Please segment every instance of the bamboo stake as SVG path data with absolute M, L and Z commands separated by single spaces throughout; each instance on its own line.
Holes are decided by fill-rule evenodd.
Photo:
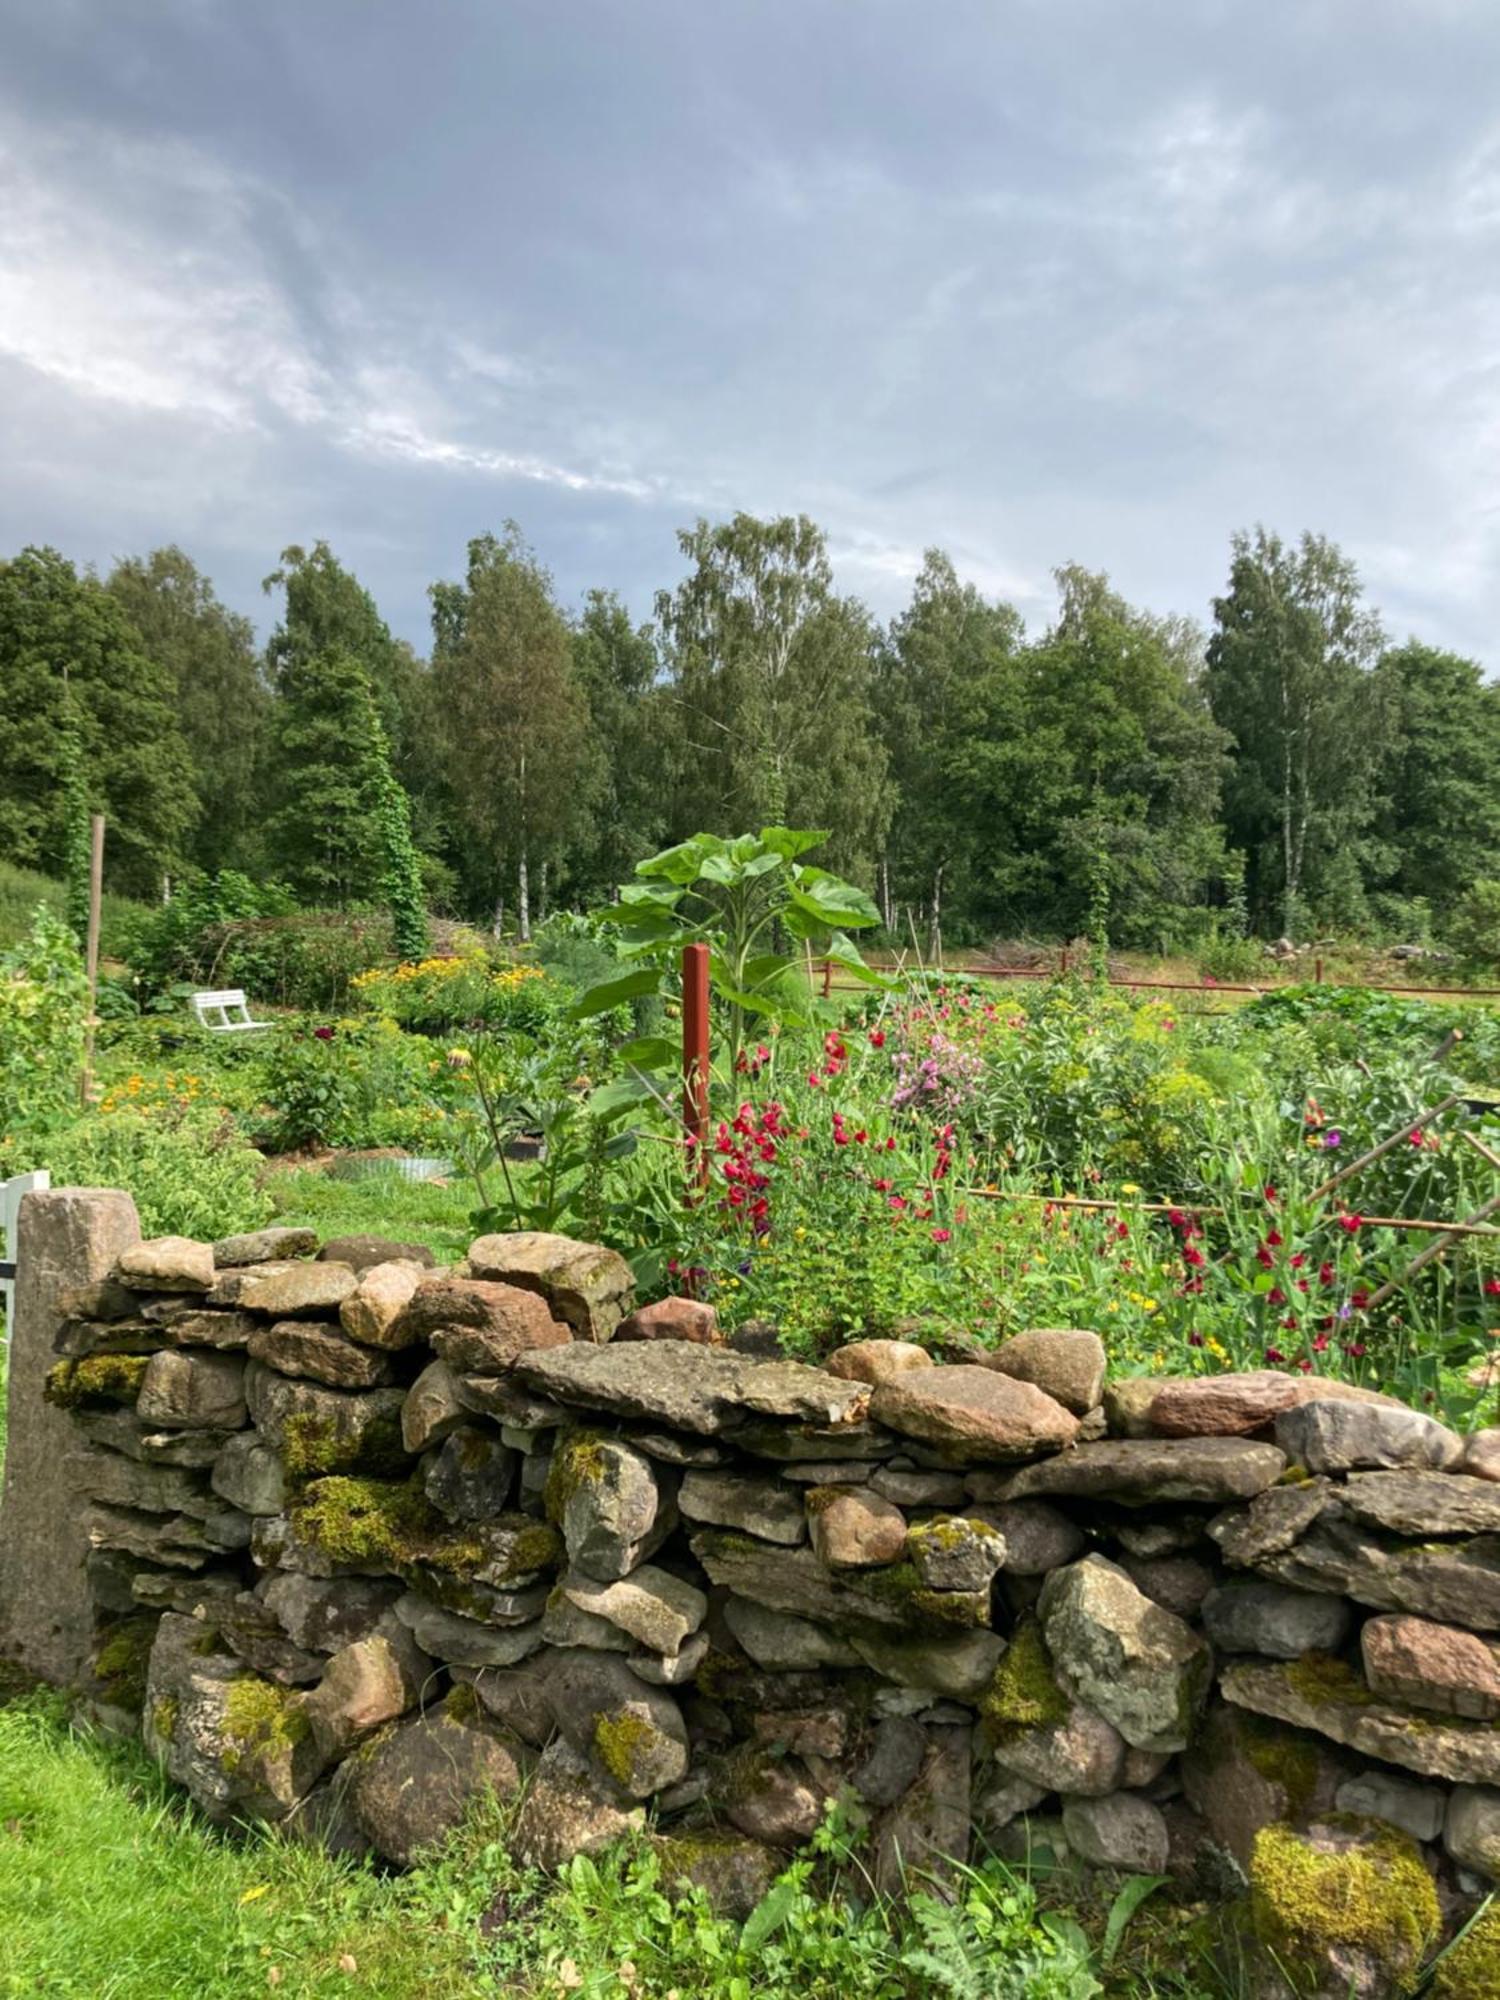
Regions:
M 1465 1129 L 1460 1135 L 1485 1158 L 1495 1169 L 1500 1169 L 1500 1156 L 1471 1130 Z
M 1451 1235 L 1432 1244 L 1415 1258 L 1398 1277 L 1381 1286 L 1367 1301 L 1366 1310 L 1373 1309 L 1406 1285 L 1428 1265 L 1446 1253 L 1453 1246 Z M 1500 1194 L 1496 1194 L 1465 1220 L 1463 1227 L 1467 1233 L 1476 1233 L 1474 1225 L 1483 1223 L 1486 1217 L 1500 1210 Z
M 96 1009 L 102 888 L 102 870 L 105 824 L 103 816 L 95 813 L 91 818 L 91 848 L 88 917 L 86 939 L 86 967 L 88 987 L 88 1014 L 85 1027 L 84 1061 L 80 1087 L 81 1107 L 87 1111 L 91 1103 L 93 1088 L 93 1065 L 97 1019 Z
M 1367 1166 L 1383 1156 L 1413 1132 L 1421 1130 L 1461 1101 L 1457 1093 L 1448 1096 L 1442 1102 L 1401 1125 L 1393 1134 L 1350 1162 L 1331 1178 L 1313 1191 L 1311 1199 L 1320 1200 Z

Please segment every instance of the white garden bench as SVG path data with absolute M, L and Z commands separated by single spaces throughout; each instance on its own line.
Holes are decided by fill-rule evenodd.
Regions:
M 4 1258 L 0 1262 L 0 1305 L 4 1309 L 6 1338 L 9 1334 L 16 1276 L 16 1255 L 17 1225 L 21 1201 L 25 1194 L 50 1189 L 50 1173 L 46 1170 L 37 1170 L 0 1181 L 0 1235 L 3 1239 Z
M 219 991 L 196 992 L 190 996 L 190 1005 L 200 1025 L 213 1032 L 239 1032 L 264 1030 L 275 1024 L 251 1019 L 245 992 L 239 988 Z

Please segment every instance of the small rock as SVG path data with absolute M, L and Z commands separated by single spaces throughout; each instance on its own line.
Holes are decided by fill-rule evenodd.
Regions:
M 228 1351 L 244 1350 L 261 1322 L 252 1315 L 231 1309 L 201 1308 L 178 1301 L 170 1317 L 162 1321 L 168 1343 L 177 1347 L 203 1347 Z
M 1153 1431 L 1166 1436 L 1237 1436 L 1264 1429 L 1286 1410 L 1314 1400 L 1345 1400 L 1400 1407 L 1394 1399 L 1369 1390 L 1317 1377 L 1298 1377 L 1272 1369 L 1177 1380 L 1165 1383 L 1148 1406 L 1147 1417 Z
M 1151 1377 L 1119 1377 L 1107 1384 L 1103 1392 L 1103 1407 L 1109 1436 L 1118 1439 L 1142 1439 L 1154 1435 L 1150 1414 L 1153 1403 L 1168 1387 L 1198 1379 Z
M 711 1346 L 723 1345 L 725 1337 L 713 1305 L 687 1298 L 672 1296 L 639 1308 L 625 1317 L 614 1330 L 613 1339 L 618 1342 L 669 1340 L 689 1341 Z
M 1247 1870 L 1257 1833 L 1275 1823 L 1305 1823 L 1309 1817 L 1333 1810 L 1337 1788 L 1347 1774 L 1346 1765 L 1321 1738 L 1217 1700 L 1210 1705 L 1191 1747 L 1181 1760 L 1181 1777 L 1188 1802 L 1200 1814 L 1212 1839 Z
M 399 1725 L 354 1763 L 349 1786 L 349 1801 L 358 1824 L 379 1854 L 401 1866 L 409 1866 L 425 1851 L 435 1847 L 462 1823 L 474 1803 L 489 1792 L 509 1800 L 522 1790 L 523 1773 L 516 1746 L 476 1713 L 478 1704 L 470 1690 L 458 1688 L 433 1713 Z
M 395 1614 L 410 1631 L 423 1652 L 448 1664 L 475 1668 L 515 1666 L 544 1645 L 540 1617 L 534 1623 L 500 1627 L 483 1623 L 450 1611 L 415 1592 L 407 1592 L 396 1603 Z
M 262 1230 L 225 1237 L 212 1246 L 212 1264 L 218 1267 L 246 1267 L 270 1261 L 285 1261 L 310 1256 L 318 1249 L 318 1236 L 310 1229 L 290 1227 L 271 1227 Z
M 576 1338 L 600 1343 L 609 1341 L 631 1306 L 635 1278 L 627 1261 L 615 1251 L 549 1232 L 513 1232 L 482 1236 L 471 1245 L 468 1261 L 475 1278 L 496 1280 L 540 1295 L 555 1315 L 571 1327 Z
M 692 1682 L 710 1649 L 710 1641 L 707 1633 L 700 1631 L 685 1640 L 675 1654 L 670 1655 L 654 1652 L 629 1653 L 626 1663 L 638 1677 L 653 1685 L 671 1687 L 686 1685 Z
M 402 1408 L 401 1427 L 403 1445 L 408 1452 L 415 1455 L 444 1440 L 463 1425 L 467 1412 L 458 1394 L 456 1376 L 446 1362 L 436 1359 L 425 1368 L 407 1392 Z
M 1483 1629 L 1500 1629 L 1500 1536 L 1483 1536 L 1460 1542 L 1408 1545 L 1361 1525 L 1331 1507 L 1305 1536 L 1282 1555 L 1265 1559 L 1257 1566 L 1280 1581 L 1302 1588 L 1337 1592 L 1377 1609 L 1405 1611 L 1441 1622 Z
M 791 1847 L 809 1839 L 823 1821 L 824 1795 L 795 1758 L 776 1759 L 769 1752 L 741 1749 L 728 1763 L 721 1779 L 721 1806 L 725 1817 L 745 1835 L 774 1847 Z
M 980 1519 L 946 1516 L 914 1524 L 905 1537 L 905 1552 L 926 1586 L 938 1590 L 986 1590 L 1006 1558 L 1006 1544 L 1002 1535 Z
M 990 1769 L 981 1781 L 974 1797 L 974 1822 L 986 1839 L 992 1839 L 1021 1814 L 1030 1812 L 1048 1796 L 1042 1788 L 997 1769 Z
M 757 1665 L 769 1671 L 791 1671 L 859 1665 L 859 1656 L 847 1641 L 812 1621 L 771 1609 L 745 1598 L 730 1596 L 724 1604 L 724 1617 L 731 1633 Z
M 383 1261 L 367 1267 L 357 1267 L 358 1284 L 340 1304 L 340 1323 L 350 1339 L 375 1350 L 396 1351 L 416 1343 L 423 1336 L 414 1328 L 402 1326 L 402 1317 L 423 1277 L 424 1266 L 412 1260 Z
M 737 1471 L 720 1473 L 690 1469 L 685 1475 L 678 1493 L 678 1509 L 686 1519 L 739 1530 L 767 1541 L 795 1547 L 806 1538 L 807 1522 L 801 1498 L 776 1479 L 757 1478 Z
M 821 1561 L 833 1569 L 876 1567 L 894 1562 L 902 1555 L 907 1536 L 907 1522 L 899 1509 L 869 1489 L 836 1486 L 809 1490 L 806 1501 L 808 1522 L 813 1548 Z
M 1185 1748 L 1212 1677 L 1212 1655 L 1204 1642 L 1184 1621 L 1146 1599 L 1122 1569 L 1096 1554 L 1049 1576 L 1040 1596 L 1040 1615 L 1048 1650 L 1062 1686 L 1117 1728 L 1128 1744 L 1148 1750 L 1171 1751 Z
M 1444 1828 L 1444 1844 L 1449 1854 L 1458 1864 L 1492 1880 L 1500 1879 L 1500 1787 L 1458 1784 L 1454 1789 L 1448 1803 Z
M 424 1492 L 431 1503 L 449 1522 L 458 1523 L 482 1520 L 504 1511 L 514 1485 L 520 1456 L 491 1434 L 466 1424 L 450 1432 L 424 1471 Z
M 251 1357 L 289 1376 L 309 1378 L 337 1388 L 365 1388 L 385 1385 L 391 1378 L 391 1365 L 384 1356 L 358 1345 L 335 1327 L 316 1321 L 285 1320 L 257 1328 L 247 1341 Z
M 927 1751 L 916 1779 L 875 1829 L 872 1875 L 877 1892 L 889 1896 L 909 1895 L 914 1879 L 941 1886 L 967 1861 L 971 1829 L 971 1729 L 963 1726 L 929 1727 Z
M 427 1277 L 418 1283 L 391 1330 L 390 1338 L 404 1345 L 425 1340 L 460 1373 L 505 1374 L 522 1355 L 570 1343 L 570 1329 L 554 1318 L 542 1300 L 519 1287 L 469 1278 Z
M 676 1703 L 666 1691 L 643 1684 L 617 1656 L 562 1649 L 552 1656 L 547 1691 L 556 1727 L 578 1753 L 586 1757 L 601 1777 L 611 1780 L 632 1799 L 642 1799 L 679 1782 L 687 1773 L 689 1758 L 686 1732 Z
M 1234 1567 L 1248 1567 L 1289 1550 L 1321 1515 L 1332 1496 L 1328 1480 L 1311 1480 L 1294 1485 L 1275 1487 L 1254 1496 L 1247 1507 L 1229 1508 L 1209 1521 L 1206 1533 L 1217 1543 L 1226 1562 Z
M 625 1577 L 604 1584 L 586 1575 L 571 1573 L 561 1583 L 563 1594 L 575 1607 L 617 1625 L 650 1652 L 675 1657 L 684 1641 L 699 1629 L 707 1610 L 707 1599 L 701 1591 L 666 1571 L 645 1563 Z
M 731 1922 L 743 1923 L 769 1892 L 782 1862 L 772 1849 L 755 1840 L 722 1833 L 694 1833 L 682 1836 L 655 1833 L 649 1842 L 657 1858 L 661 1879 L 668 1892 L 685 1884 L 703 1893 L 716 1913 Z
M 1263 1579 L 1238 1579 L 1209 1592 L 1202 1604 L 1202 1623 L 1212 1644 L 1223 1653 L 1251 1653 L 1292 1661 L 1310 1652 L 1335 1653 L 1342 1647 L 1349 1633 L 1351 1618 L 1348 1604 L 1342 1598 L 1326 1594 L 1300 1591 Z
M 136 1404 L 137 1413 L 144 1423 L 171 1429 L 184 1428 L 239 1429 L 247 1420 L 245 1395 L 246 1363 L 236 1355 L 163 1349 L 152 1355 L 144 1374 Z
M 1004 1569 L 1010 1574 L 1020 1576 L 1042 1575 L 1075 1559 L 1087 1545 L 1087 1538 L 1074 1522 L 1046 1501 L 1021 1501 L 972 1505 L 964 1509 L 968 1517 L 985 1522 L 1001 1536 L 1005 1545 Z
M 556 1874 L 576 1854 L 590 1854 L 644 1825 L 644 1809 L 630 1804 L 566 1743 L 558 1739 L 548 1746 L 534 1770 L 508 1842 L 510 1852 L 519 1864 Z
M 1124 1553 L 1120 1559 L 1120 1565 L 1143 1594 L 1164 1609 L 1185 1620 L 1195 1619 L 1214 1584 L 1214 1572 L 1208 1565 L 1189 1556 L 1180 1555 L 1144 1557 Z
M 287 1470 L 293 1477 L 357 1471 L 377 1474 L 404 1471 L 407 1462 L 401 1438 L 401 1417 L 405 1393 L 396 1387 L 362 1391 L 343 1391 L 286 1377 L 253 1361 L 245 1372 L 245 1397 L 257 1429 L 280 1455 Z
M 960 1472 L 934 1471 L 879 1466 L 869 1476 L 868 1483 L 873 1490 L 899 1506 L 915 1508 L 938 1508 L 950 1513 L 962 1509 L 965 1497 L 964 1477 Z
M 850 1784 L 866 1805 L 879 1809 L 892 1805 L 902 1797 L 916 1779 L 926 1754 L 927 1740 L 921 1728 L 907 1717 L 888 1717 L 876 1723 L 866 1757 L 850 1775 Z
M 586 1431 L 564 1431 L 553 1453 L 546 1489 L 548 1514 L 561 1528 L 571 1564 L 603 1583 L 628 1575 L 659 1540 L 660 1486 L 650 1461 L 617 1439 Z
M 1454 1470 L 1464 1453 L 1463 1440 L 1432 1418 L 1404 1407 L 1344 1401 L 1313 1401 L 1286 1411 L 1276 1419 L 1276 1442 L 1291 1460 L 1315 1474 L 1341 1473 L 1364 1468 Z
M 1379 1616 L 1367 1620 L 1361 1632 L 1361 1647 L 1367 1683 L 1376 1694 L 1437 1712 L 1479 1720 L 1500 1718 L 1500 1643 L 1456 1627 L 1400 1614 Z
M 1205 1518 L 1201 1514 L 1190 1513 L 1162 1520 L 1125 1521 L 1116 1524 L 1110 1529 L 1114 1539 L 1131 1555 L 1151 1560 L 1197 1548 L 1204 1539 L 1206 1528 Z
M 348 1266 L 329 1262 L 310 1262 L 255 1265 L 241 1275 L 233 1303 L 246 1310 L 282 1319 L 336 1312 L 356 1286 L 355 1274 Z
M 1018 1380 L 1031 1383 L 1080 1419 L 1099 1405 L 1107 1366 L 1105 1347 L 1096 1332 L 1078 1329 L 1039 1329 L 1018 1334 L 1002 1342 L 983 1364 Z
M 236 1507 L 252 1515 L 276 1515 L 283 1511 L 287 1499 L 284 1467 L 277 1453 L 252 1430 L 232 1434 L 215 1457 L 209 1478 L 213 1490 Z
M 1155 1875 L 1165 1871 L 1170 1850 L 1167 1823 L 1156 1805 L 1131 1792 L 1123 1791 L 1097 1798 L 1064 1800 L 1062 1811 L 1063 1830 L 1070 1849 L 1088 1865 L 1125 1870 L 1137 1874 Z
M 1181 1502 L 1213 1503 L 1249 1498 L 1272 1485 L 1285 1469 L 1286 1455 L 1274 1446 L 1238 1438 L 1123 1440 L 1080 1445 L 1074 1450 L 1019 1470 L 1001 1493 L 985 1496 L 1011 1500 L 1042 1495 L 1105 1498 L 1129 1505 Z
M 780 1549 L 718 1530 L 704 1529 L 690 1537 L 690 1546 L 712 1581 L 772 1608 L 821 1624 L 871 1626 L 921 1632 L 942 1628 L 951 1632 L 985 1627 L 989 1624 L 990 1592 L 932 1591 L 923 1586 L 913 1566 L 905 1562 L 873 1570 L 830 1571 L 812 1549 Z
M 975 1631 L 949 1636 L 903 1638 L 870 1633 L 856 1635 L 851 1642 L 858 1658 L 879 1675 L 901 1687 L 919 1689 L 965 1701 L 975 1701 L 990 1684 L 1006 1643 L 993 1631 Z
M 433 1662 L 419 1647 L 407 1628 L 392 1617 L 379 1630 L 348 1645 L 330 1656 L 319 1684 L 304 1697 L 302 1711 L 326 1763 L 342 1759 L 360 1742 L 413 1707 L 433 1670 Z
M 851 1342 L 833 1351 L 823 1363 L 828 1372 L 840 1378 L 875 1386 L 914 1370 L 931 1368 L 934 1364 L 932 1355 L 920 1345 L 899 1340 L 870 1339 Z
M 1500 1428 L 1489 1428 L 1473 1433 L 1467 1441 L 1463 1457 L 1457 1469 L 1466 1475 L 1500 1483 Z
M 575 1605 L 558 1587 L 549 1594 L 541 1622 L 541 1636 L 547 1646 L 561 1649 L 578 1648 L 626 1653 L 634 1650 L 635 1640 L 611 1621 Z
M 516 1667 L 499 1669 L 472 1669 L 452 1664 L 452 1677 L 457 1684 L 471 1686 L 485 1713 L 499 1723 L 505 1731 L 532 1747 L 540 1748 L 553 1738 L 555 1732 L 545 1692 L 550 1654 L 544 1651 L 533 1655 Z
M 905 1436 L 914 1437 L 963 1461 L 1012 1461 L 1059 1449 L 1074 1440 L 1078 1420 L 1045 1392 L 990 1368 L 962 1364 L 913 1370 L 883 1382 L 873 1392 L 869 1411 L 875 1421 Z
M 1421 1538 L 1500 1533 L 1500 1493 L 1493 1483 L 1458 1472 L 1413 1472 L 1379 1471 L 1353 1474 L 1344 1481 L 1335 1498 L 1341 1513 L 1397 1534 Z
M 1434 1841 L 1442 1832 L 1450 1795 L 1441 1787 L 1372 1768 L 1339 1783 L 1333 1800 L 1338 1811 L 1387 1822 L 1420 1841 Z
M 375 1235 L 354 1234 L 329 1240 L 318 1253 L 319 1260 L 346 1264 L 361 1276 L 372 1268 L 391 1262 L 412 1263 L 430 1269 L 436 1261 L 430 1248 L 424 1244 L 398 1242 Z
M 112 1275 L 118 1284 L 134 1292 L 179 1293 L 205 1293 L 213 1286 L 215 1273 L 213 1252 L 210 1246 L 178 1235 L 140 1241 L 121 1253 Z
M 257 1594 L 272 1612 L 290 1639 L 299 1647 L 328 1655 L 374 1631 L 400 1596 L 400 1586 L 392 1581 L 361 1578 L 319 1580 L 280 1570 L 264 1579 L 257 1587 Z
M 1040 1788 L 1044 1794 L 1056 1792 L 1064 1796 L 1103 1796 L 1118 1789 L 1126 1750 L 1124 1739 L 1108 1722 L 1082 1705 L 1073 1703 L 1060 1720 L 1015 1730 L 994 1746 L 994 1762 L 1008 1774 Z

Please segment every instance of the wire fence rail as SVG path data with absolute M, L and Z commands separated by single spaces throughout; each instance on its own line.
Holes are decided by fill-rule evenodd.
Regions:
M 1329 986 L 1330 990 L 1358 990 L 1429 999 L 1500 1000 L 1500 987 L 1413 985 L 1325 977 L 1325 961 L 1320 957 L 1315 960 L 1311 980 L 1273 977 L 1257 982 L 1234 982 L 1201 975 L 1197 980 L 1150 979 L 1108 972 L 1099 983 L 1130 990 L 1201 993 L 1208 996 L 1226 994 L 1263 995 L 1306 983 Z M 963 977 L 1042 984 L 1075 970 L 1073 954 L 1065 947 L 1051 960 L 1017 967 L 982 955 L 952 960 L 930 967 L 928 971 Z M 822 995 L 865 990 L 858 980 L 843 971 L 834 961 L 825 959 L 817 966 Z

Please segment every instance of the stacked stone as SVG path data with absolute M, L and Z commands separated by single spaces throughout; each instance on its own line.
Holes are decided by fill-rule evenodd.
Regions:
M 1279 1373 L 1106 1383 L 1103 1343 L 1086 1330 L 1030 1331 L 955 1366 L 899 1341 L 859 1341 L 816 1368 L 725 1344 L 709 1307 L 670 1299 L 632 1311 L 630 1269 L 614 1253 L 546 1234 L 483 1236 L 451 1271 L 407 1246 L 270 1231 L 209 1246 L 168 1239 L 127 1251 L 111 1279 L 73 1298 L 51 1387 L 91 1443 L 92 1583 L 101 1626 L 95 1701 L 123 1712 L 135 1680 L 148 1742 L 211 1815 L 272 1818 L 305 1835 L 407 1864 L 487 1791 L 524 1795 L 513 1835 L 522 1858 L 552 1866 L 651 1818 L 669 1868 L 745 1909 L 835 1798 L 855 1798 L 873 1821 L 874 1877 L 883 1888 L 968 1855 L 975 1833 L 1006 1852 L 1045 1843 L 1084 1866 L 1221 1879 L 1226 1859 L 1254 1883 L 1276 1955 L 1345 1981 L 1374 1954 L 1397 1980 L 1500 1872 L 1500 1622 L 1500 1432 L 1465 1440 L 1389 1398 Z M 1314 1939 L 1273 1883 L 1290 1867 L 1373 1872 L 1408 1915 L 1377 1940 Z

